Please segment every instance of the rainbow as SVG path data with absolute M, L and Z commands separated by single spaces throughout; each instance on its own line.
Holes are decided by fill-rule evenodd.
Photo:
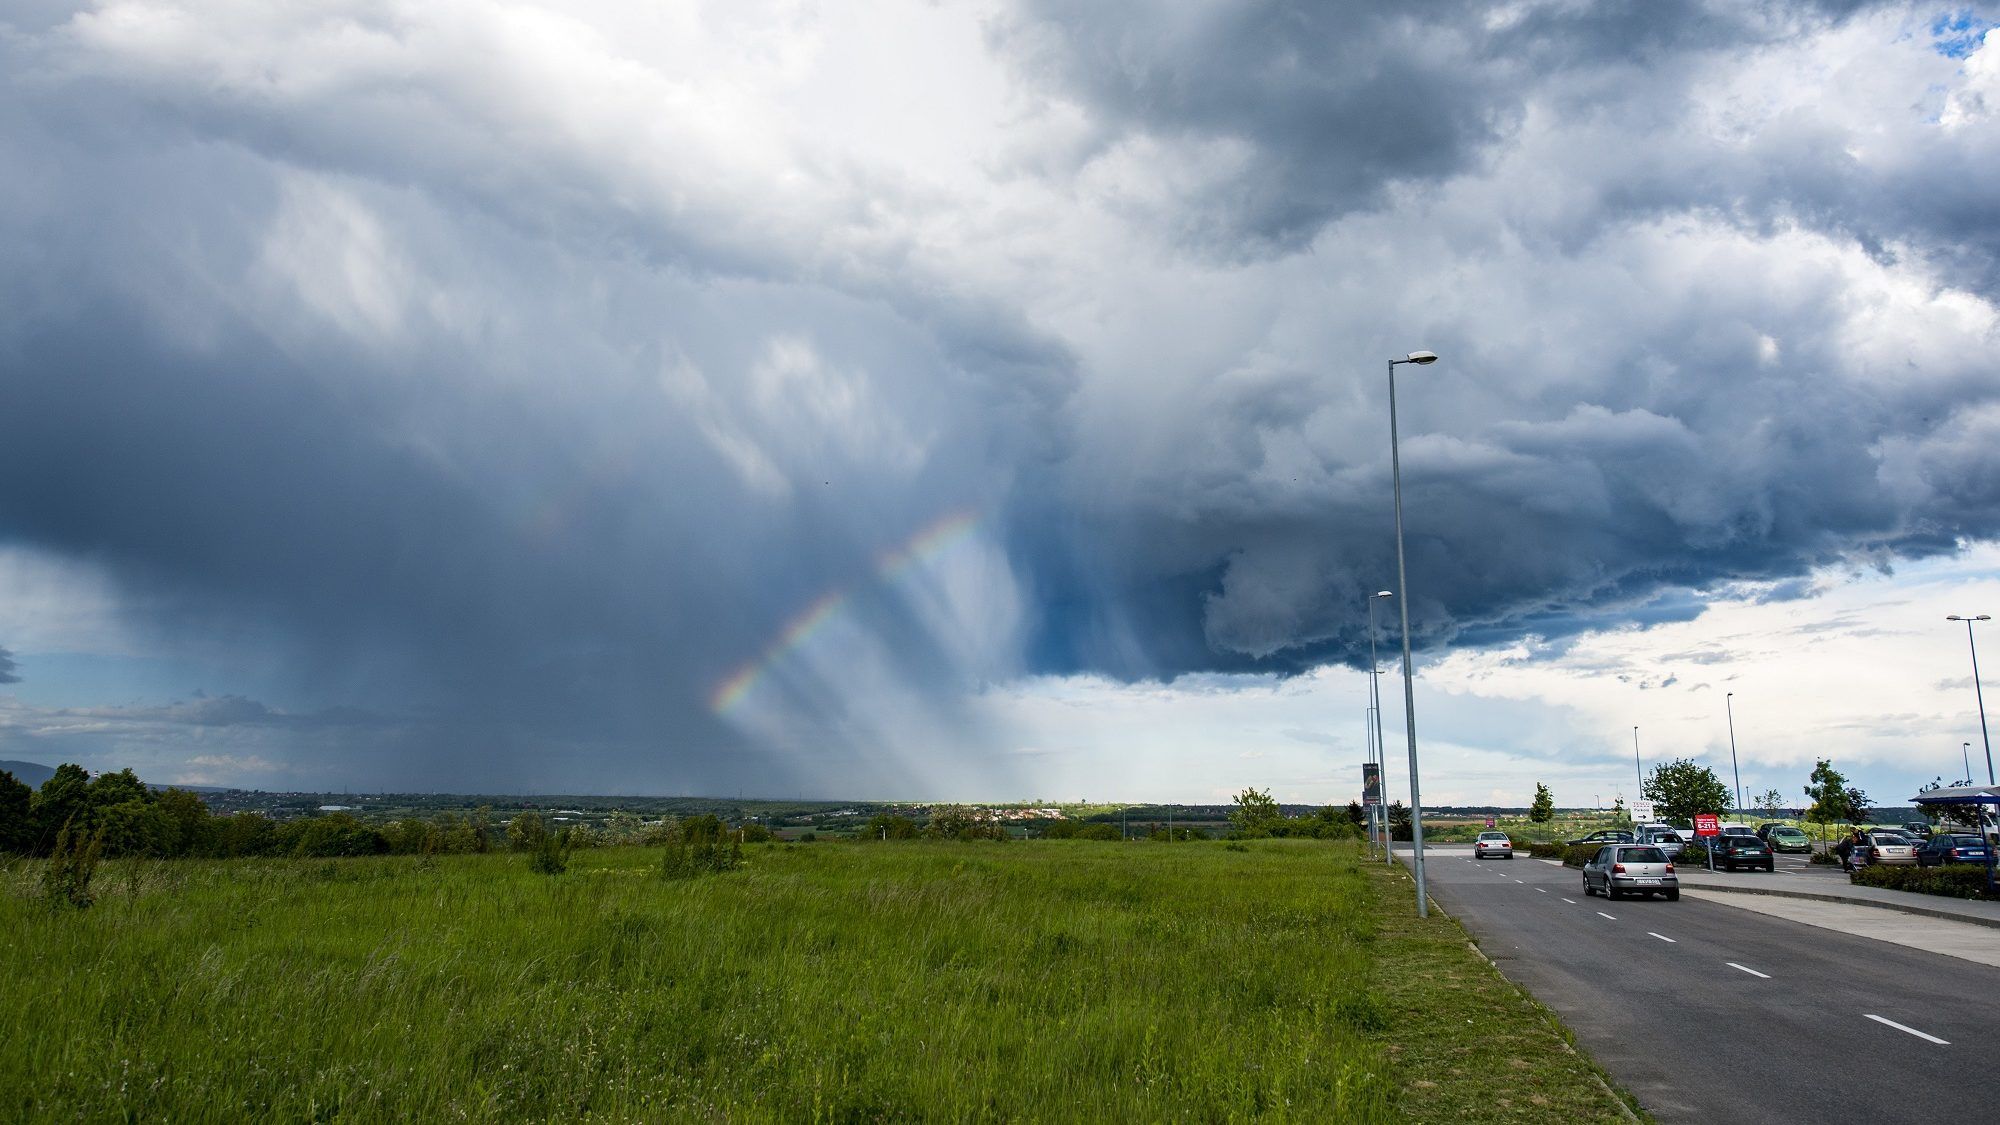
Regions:
M 822 595 L 790 621 L 756 659 L 743 665 L 714 687 L 708 703 L 712 712 L 721 716 L 735 708 L 772 669 L 791 653 L 799 649 L 850 605 L 849 591 L 835 590 Z M 977 514 L 970 511 L 959 511 L 948 514 L 910 536 L 905 542 L 878 556 L 875 571 L 878 579 L 888 584 L 904 581 L 916 567 L 930 562 L 972 535 L 978 524 Z

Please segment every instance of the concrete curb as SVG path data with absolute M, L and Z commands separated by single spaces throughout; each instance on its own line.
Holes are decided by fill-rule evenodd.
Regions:
M 1904 904 L 1813 892 L 1749 886 L 1733 886 L 1725 887 L 1696 885 L 1683 882 L 1680 890 L 1698 895 L 1705 891 L 1712 891 L 1719 894 L 1746 894 L 1809 900 L 1848 905 L 1854 905 L 1966 923 L 2000 929 L 2000 919 L 1960 913 L 1926 906 L 1921 903 Z

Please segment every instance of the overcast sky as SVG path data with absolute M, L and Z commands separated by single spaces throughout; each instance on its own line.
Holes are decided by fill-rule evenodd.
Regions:
M 1424 347 L 1441 361 L 1397 370 L 1425 802 L 1526 802 L 1541 779 L 1568 805 L 1632 795 L 1631 728 L 1646 763 L 1687 754 L 1729 770 L 1729 707 L 1746 790 L 1796 792 L 1823 755 L 1885 800 L 1984 757 L 1964 632 L 1945 613 L 2000 612 L 2000 40 L 1994 8 L 1830 3 L 761 3 L 16 1 L 0 19 L 0 757 L 134 769 L 152 780 L 295 788 L 1216 800 L 1249 783 L 1301 802 L 1353 797 L 1364 729 L 1368 592 L 1394 586 L 1385 360 Z M 1387 679 L 1388 729 L 1401 731 L 1400 679 Z

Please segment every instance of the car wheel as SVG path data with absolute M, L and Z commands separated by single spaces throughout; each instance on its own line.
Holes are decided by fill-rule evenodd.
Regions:
M 1586 897 L 1594 896 L 1595 892 L 1587 876 L 1583 877 L 1583 892 Z
M 1605 897 L 1611 901 L 1618 901 L 1622 895 L 1613 883 L 1607 880 L 1605 891 Z
M 1677 889 L 1665 892 L 1665 898 L 1669 901 L 1679 901 L 1680 893 Z

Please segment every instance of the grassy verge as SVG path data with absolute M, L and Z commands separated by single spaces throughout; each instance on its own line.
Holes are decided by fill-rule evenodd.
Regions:
M 11 970 L 0 983 L 0 1116 L 8 1119 L 687 1120 L 804 1122 L 1102 1120 L 1173 1121 L 1613 1120 L 1587 1060 L 1560 1050 L 1560 1030 L 1471 951 L 1452 922 L 1407 918 L 1406 891 L 1348 844 L 1267 840 L 1247 847 L 1103 843 L 754 846 L 742 871 L 690 881 L 660 881 L 657 850 L 615 849 L 577 853 L 566 876 L 536 876 L 519 856 L 108 864 L 92 910 L 53 912 L 35 898 L 36 864 L 0 869 L 0 941 Z
M 1413 882 L 1403 866 L 1369 865 L 1384 904 L 1379 924 L 1381 954 L 1373 968 L 1377 994 L 1388 1009 L 1383 1034 L 1402 1091 L 1397 1104 L 1412 1120 L 1434 1122 L 1629 1122 L 1634 1104 L 1614 1094 L 1609 1078 L 1573 1045 L 1569 1033 L 1548 1010 L 1507 979 L 1475 949 L 1460 924 L 1435 909 L 1426 920 L 1415 916 Z

